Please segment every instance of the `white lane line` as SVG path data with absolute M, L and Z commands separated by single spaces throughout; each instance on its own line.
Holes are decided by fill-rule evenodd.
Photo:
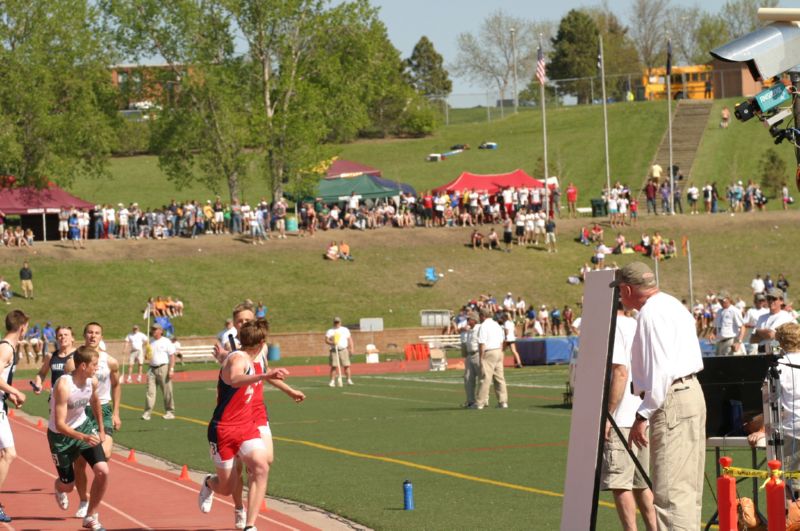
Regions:
M 150 530 L 154 529 L 121 510 L 111 505 L 104 501 L 101 501 L 101 505 L 129 520 L 142 529 L 146 530 Z M 45 470 L 28 460 L 18 455 L 17 458 L 23 462 L 36 470 L 53 479 L 57 479 L 57 476 Z
M 159 475 L 146 470 L 134 467 L 118 460 L 115 460 L 113 465 L 126 467 L 139 473 L 151 476 L 195 493 L 197 489 Z M 300 529 L 290 526 L 284 523 L 267 517 L 259 513 L 259 517 L 265 520 L 273 523 L 292 531 L 300 531 Z M 101 503 L 122 515 L 130 519 L 143 529 L 153 529 L 136 520 L 132 517 L 112 507 L 105 502 Z M 56 476 L 40 468 L 34 464 L 18 456 L 17 458 L 22 460 L 55 480 Z M 26 428 L 36 432 L 41 433 L 38 429 L 21 420 L 18 424 Z M 218 497 L 215 497 L 219 502 L 234 508 L 234 504 Z

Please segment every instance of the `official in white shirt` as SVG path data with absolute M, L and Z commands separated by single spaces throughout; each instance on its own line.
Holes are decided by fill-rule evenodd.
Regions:
M 714 331 L 716 342 L 716 356 L 726 356 L 735 354 L 741 348 L 741 342 L 740 338 L 742 329 L 744 323 L 741 311 L 735 306 L 733 306 L 730 296 L 727 292 L 722 291 L 716 296 L 723 307 L 717 313 L 714 322 Z
M 481 325 L 477 335 L 481 368 L 480 386 L 475 406 L 476 410 L 488 406 L 490 386 L 494 383 L 495 392 L 499 408 L 508 408 L 508 402 L 507 391 L 504 377 L 503 356 L 502 348 L 505 338 L 505 333 L 503 329 L 493 318 L 493 312 L 485 307 L 481 312 Z
M 601 479 L 601 490 L 612 490 L 617 510 L 623 529 L 636 529 L 637 513 L 637 505 L 645 521 L 647 529 L 656 529 L 656 516 L 653 504 L 653 494 L 625 448 L 624 442 L 612 428 L 610 421 L 606 421 L 606 426 Z M 642 402 L 641 398 L 630 392 L 631 376 L 630 366 L 632 344 L 638 322 L 625 314 L 621 306 L 617 315 L 612 361 L 611 381 L 609 389 L 608 412 L 627 441 L 637 411 Z M 649 470 L 649 452 L 646 448 L 630 447 L 645 471 Z
M 659 291 L 654 274 L 646 264 L 634 261 L 618 271 L 613 285 L 617 285 L 625 308 L 639 310 L 637 327 L 632 346 L 631 367 L 634 391 L 643 398 L 630 432 L 630 442 L 641 448 L 650 446 L 651 473 L 658 530 L 697 529 L 701 518 L 705 448 L 706 405 L 696 374 L 704 368 L 693 317 L 678 299 Z M 650 426 L 650 441 L 647 436 L 648 422 Z

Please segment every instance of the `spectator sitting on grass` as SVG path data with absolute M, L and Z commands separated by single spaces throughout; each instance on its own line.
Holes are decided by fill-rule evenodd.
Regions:
M 592 228 L 590 234 L 590 239 L 592 243 L 602 242 L 603 238 L 604 232 L 602 228 L 599 224 L 595 223 Z
M 329 245 L 325 253 L 324 258 L 330 260 L 335 261 L 339 259 L 339 250 L 338 246 L 334 240 Z
M 484 236 L 476 229 L 474 229 L 471 238 L 471 244 L 474 249 L 483 248 Z
M 341 241 L 338 247 L 339 257 L 344 260 L 351 261 L 354 259 L 350 253 L 350 249 L 349 245 L 345 241 Z
M 10 284 L 6 281 L 5 281 L 4 277 L 0 276 L 0 297 L 4 300 L 6 304 L 11 304 L 10 300 L 13 296 Z
M 591 238 L 589 230 L 584 225 L 580 230 L 578 241 L 585 246 L 589 246 L 591 242 Z

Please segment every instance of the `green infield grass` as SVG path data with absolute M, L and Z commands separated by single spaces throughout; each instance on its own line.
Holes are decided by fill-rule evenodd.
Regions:
M 329 389 L 326 378 L 296 378 L 290 382 L 308 394 L 306 402 L 298 406 L 272 388 L 265 393 L 275 442 L 276 459 L 270 474 L 269 494 L 309 503 L 377 529 L 559 529 L 571 411 L 560 404 L 568 369 L 561 367 L 534 367 L 507 371 L 510 409 L 465 410 L 459 407 L 464 398 L 460 372 L 397 374 L 354 376 L 356 386 Z M 199 470 L 212 470 L 205 431 L 215 400 L 215 382 L 176 383 L 177 420 L 166 421 L 156 414 L 150 422 L 139 419 L 146 389 L 142 386 L 125 386 L 121 410 L 123 429 L 114 436 L 118 443 Z M 619 526 L 609 494 L 601 494 L 597 529 L 613 529 Z M 403 511 L 403 480 L 413 481 L 416 507 L 414 512 Z M 45 397 L 30 397 L 25 410 L 46 417 Z M 710 517 L 715 501 L 706 489 L 704 517 Z M 742 467 L 750 462 L 742 451 L 732 455 Z M 706 454 L 710 478 L 713 484 L 713 451 Z M 111 489 L 124 487 L 113 483 L 113 465 Z M 180 510 L 197 510 L 194 505 Z

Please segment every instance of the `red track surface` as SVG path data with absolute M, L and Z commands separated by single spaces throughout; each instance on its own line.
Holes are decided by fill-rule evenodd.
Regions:
M 233 529 L 233 509 L 230 500 L 216 497 L 210 514 L 202 514 L 197 507 L 198 483 L 177 480 L 177 475 L 147 467 L 137 463 L 128 463 L 115 454 L 110 465 L 110 483 L 99 512 L 100 522 L 109 530 L 157 529 L 162 530 L 212 530 Z M 82 520 L 73 517 L 78 504 L 78 498 L 75 492 L 70 493 L 70 508 L 64 512 L 57 506 L 53 494 L 53 483 L 56 476 L 44 431 L 17 417 L 12 423 L 18 457 L 13 463 L 1 498 L 7 512 L 14 520 L 9 524 L 0 524 L 0 530 L 40 530 L 81 529 Z M 308 531 L 318 529 L 272 509 L 260 515 L 256 525 L 261 529 Z

